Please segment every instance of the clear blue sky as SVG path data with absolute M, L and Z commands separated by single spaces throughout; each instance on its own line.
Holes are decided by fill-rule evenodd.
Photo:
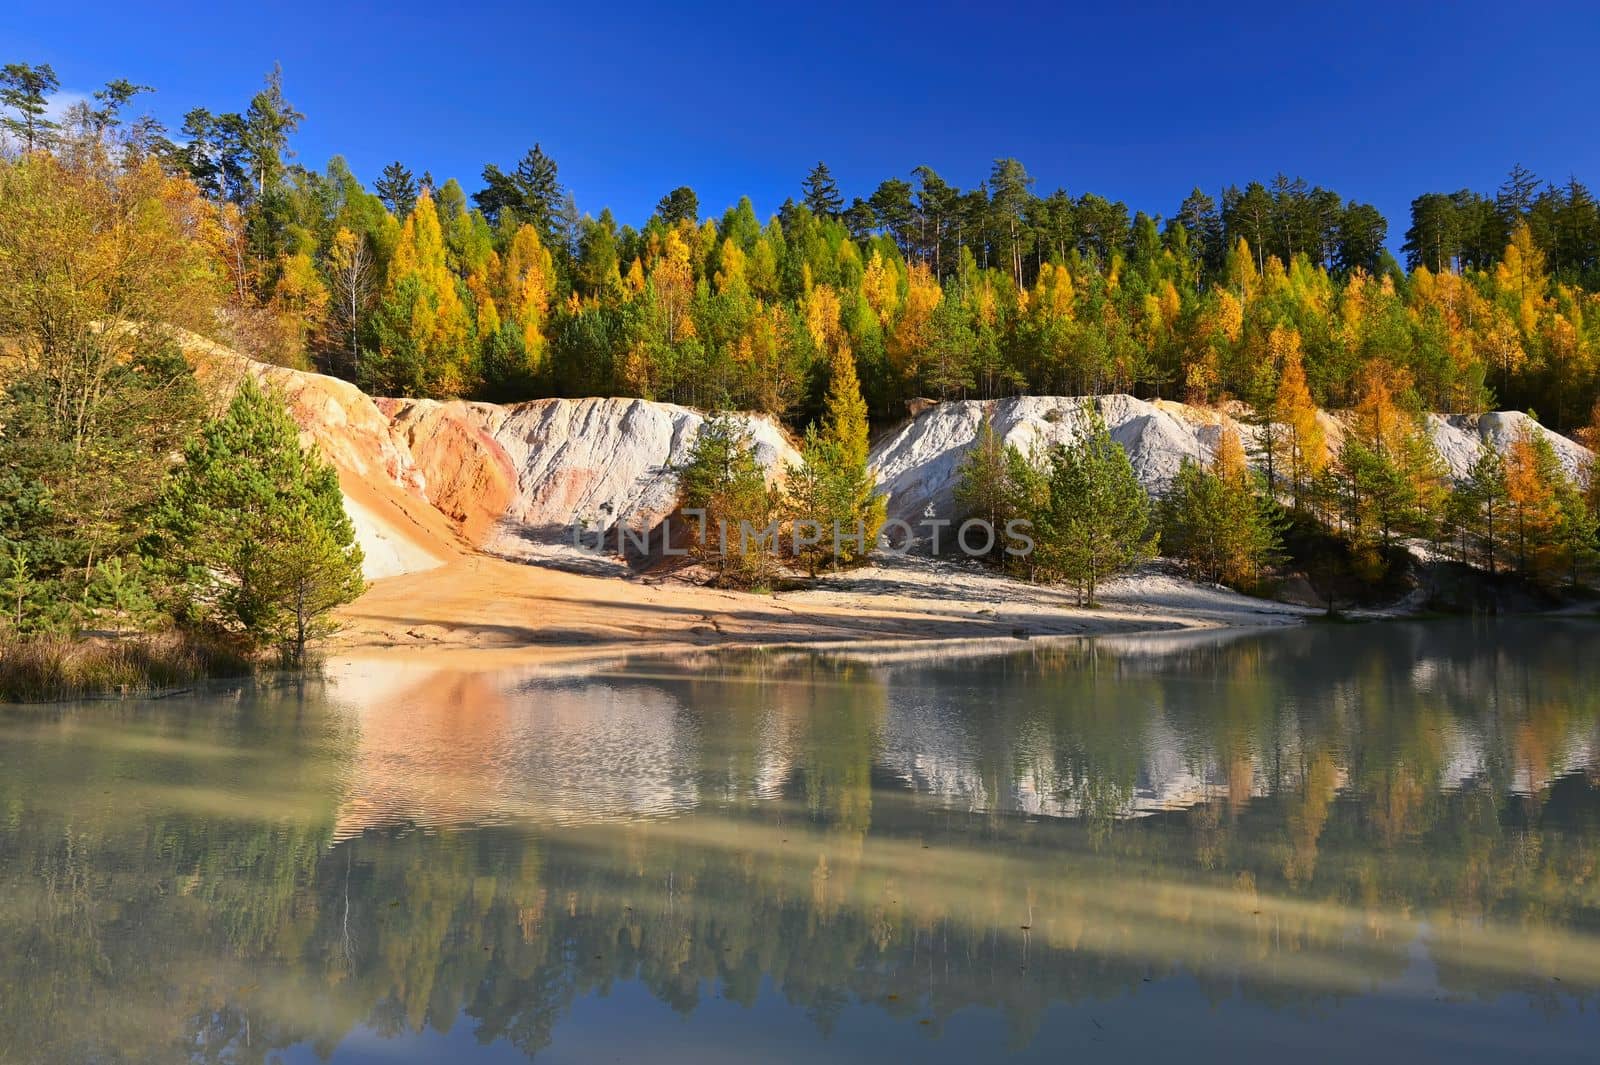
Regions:
M 1284 171 L 1380 207 L 1398 245 L 1413 195 L 1467 186 L 1491 191 L 1517 160 L 1545 178 L 1600 184 L 1600 9 L 1577 4 L 1333 4 L 1136 5 L 892 4 L 583 3 L 496 5 L 457 3 L 193 5 L 34 1 L 0 11 L 0 61 L 50 62 L 66 88 L 85 92 L 116 76 L 157 86 L 151 109 L 175 127 L 186 109 L 241 110 L 275 60 L 283 64 L 287 96 L 307 117 L 294 143 L 301 163 L 318 167 L 340 152 L 364 181 L 395 157 L 476 191 L 485 161 L 510 166 L 535 140 L 543 143 L 585 212 L 611 206 L 621 221 L 639 225 L 668 188 L 689 183 L 712 215 L 748 193 L 763 217 L 772 212 L 820 157 L 830 164 L 848 198 L 924 162 L 964 188 L 979 182 L 996 156 L 1018 156 L 1046 191 L 1095 192 L 1168 215 L 1195 183 L 1211 191 Z

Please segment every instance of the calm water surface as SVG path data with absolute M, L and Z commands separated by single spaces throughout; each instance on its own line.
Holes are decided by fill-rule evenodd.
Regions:
M 1548 621 L 1363 626 L 832 656 L 757 654 L 627 663 L 584 676 L 443 673 L 385 665 L 345 667 L 317 685 L 0 712 L 0 1062 L 760 1061 L 1223 1060 L 1594 1060 L 1600 1024 L 1600 626 Z

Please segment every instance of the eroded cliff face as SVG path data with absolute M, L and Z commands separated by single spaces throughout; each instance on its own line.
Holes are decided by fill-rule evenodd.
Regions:
M 929 510 L 946 519 L 956 515 L 954 495 L 963 458 L 974 443 L 986 410 L 1002 440 L 1027 454 L 1069 442 L 1083 432 L 1096 406 L 1112 437 L 1127 451 L 1134 472 L 1148 492 L 1159 495 L 1167 490 L 1185 458 L 1209 464 L 1225 427 L 1235 428 L 1250 451 L 1260 430 L 1219 411 L 1168 401 L 1146 401 L 1122 394 L 1092 398 L 1023 396 L 994 401 L 952 401 L 929 407 L 880 439 L 872 449 L 871 461 L 881 490 L 889 493 L 889 516 L 914 523 Z M 1504 453 L 1525 427 L 1548 438 L 1570 476 L 1585 477 L 1594 460 L 1589 451 L 1516 411 L 1477 415 L 1429 416 L 1429 429 L 1435 445 L 1453 478 L 1464 479 L 1479 454 L 1480 442 Z M 1319 415 L 1331 448 L 1337 448 L 1345 430 L 1336 417 Z
M 625 520 L 637 529 L 655 526 L 675 508 L 677 489 L 674 467 L 686 461 L 705 415 L 689 408 L 628 398 L 548 399 L 512 405 L 373 398 L 341 379 L 259 363 L 197 337 L 185 341 L 201 376 L 224 391 L 245 372 L 280 392 L 303 433 L 338 470 L 346 504 L 366 556 L 365 572 L 370 580 L 429 569 L 465 552 L 484 550 L 514 558 L 539 558 L 541 547 L 569 542 L 575 521 L 594 531 Z M 780 426 L 765 417 L 741 416 L 755 443 L 757 456 L 776 482 L 799 457 Z
M 674 469 L 686 460 L 705 415 L 689 408 L 631 398 L 549 399 L 511 405 L 373 398 L 341 379 L 262 364 L 197 337 L 186 341 L 200 376 L 225 390 L 245 372 L 279 391 L 304 434 L 337 467 L 349 512 L 366 556 L 365 573 L 372 580 L 436 567 L 462 554 L 480 550 L 515 559 L 538 560 L 570 540 L 575 521 L 592 533 L 624 521 L 636 529 L 654 527 L 674 509 L 677 491 Z M 1219 411 L 1122 395 L 1095 397 L 1016 397 L 991 402 L 959 401 L 932 405 L 878 440 L 870 457 L 880 490 L 888 495 L 890 516 L 914 523 L 929 511 L 953 519 L 960 467 L 987 410 L 1004 441 L 1030 454 L 1077 437 L 1095 407 L 1147 490 L 1158 495 L 1167 489 L 1185 458 L 1209 463 L 1225 427 L 1235 427 L 1249 448 L 1258 430 Z M 1525 426 L 1548 437 L 1569 473 L 1586 477 L 1594 459 L 1590 452 L 1515 411 L 1466 416 L 1429 416 L 1433 440 L 1454 477 L 1465 477 L 1484 443 L 1504 452 Z M 800 457 L 782 428 L 768 418 L 741 415 L 770 477 L 777 482 Z M 1344 432 L 1335 418 L 1323 417 L 1332 447 Z

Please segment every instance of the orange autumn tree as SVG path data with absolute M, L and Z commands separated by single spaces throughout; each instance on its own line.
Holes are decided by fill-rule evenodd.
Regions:
M 1558 461 L 1548 441 L 1529 425 L 1524 425 L 1512 440 L 1505 457 L 1505 480 L 1512 525 L 1512 539 L 1519 571 L 1532 577 L 1547 573 L 1555 567 L 1554 544 L 1561 514 L 1558 498 L 1558 484 L 1562 476 Z
M 1506 494 L 1512 520 L 1512 539 L 1521 573 L 1544 583 L 1553 583 L 1563 575 L 1570 584 L 1577 585 L 1582 571 L 1593 565 L 1597 552 L 1597 520 L 1578 483 L 1567 475 L 1548 436 L 1530 424 L 1524 424 L 1512 442 L 1505 459 Z

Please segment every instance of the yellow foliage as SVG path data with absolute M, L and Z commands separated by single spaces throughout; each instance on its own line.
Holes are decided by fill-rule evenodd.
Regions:
M 1279 379 L 1272 417 L 1285 431 L 1282 455 L 1288 468 L 1291 483 L 1296 493 L 1327 467 L 1329 456 L 1325 433 L 1317 417 L 1317 409 L 1308 388 L 1301 355 L 1301 337 L 1296 329 L 1279 325 L 1272 330 L 1268 342 L 1269 353 L 1279 367 Z
M 644 291 L 646 280 L 642 263 L 640 258 L 636 256 L 631 263 L 624 281 L 624 290 L 626 299 L 636 296 Z
M 542 244 L 537 229 L 524 223 L 516 229 L 508 246 L 502 269 L 501 283 L 509 319 L 517 324 L 521 330 L 529 367 L 536 369 L 542 361 L 544 341 L 544 327 L 555 282 L 555 273 L 551 254 Z
M 680 236 L 678 229 L 668 230 L 661 244 L 660 251 L 650 269 L 650 281 L 664 317 L 665 337 L 669 343 L 695 336 L 695 328 L 690 313 L 694 291 L 694 278 L 690 248 Z
M 1075 298 L 1075 292 L 1072 277 L 1067 268 L 1049 263 L 1043 263 L 1035 283 L 1033 305 L 1039 314 L 1053 321 L 1067 321 L 1072 318 Z
M 1237 343 L 1243 331 L 1243 303 L 1228 290 L 1221 290 L 1216 293 L 1216 299 L 1205 315 L 1205 332 L 1219 335 L 1229 343 Z
M 882 326 L 887 327 L 897 311 L 899 303 L 899 277 L 893 266 L 885 261 L 875 248 L 865 270 L 862 282 L 863 293 Z
M 1218 443 L 1213 464 L 1213 472 L 1223 479 L 1235 482 L 1242 481 L 1249 474 L 1244 447 L 1237 428 L 1227 424 L 1222 430 Z
M 1505 480 L 1508 500 L 1516 520 L 1517 549 L 1520 563 L 1525 570 L 1540 572 L 1559 568 L 1554 556 L 1553 533 L 1561 518 L 1556 488 L 1540 461 L 1539 451 L 1534 442 L 1534 430 L 1524 425 L 1512 442 L 1505 455 Z
M 1402 439 L 1410 434 L 1412 415 L 1398 404 L 1397 395 L 1411 388 L 1410 374 L 1383 361 L 1368 362 L 1361 370 L 1357 384 L 1357 398 L 1352 410 L 1352 431 L 1360 441 L 1376 453 L 1399 454 Z
M 435 376 L 438 391 L 446 394 L 458 392 L 464 383 L 470 320 L 456 286 L 456 275 L 449 269 L 440 223 L 431 197 L 425 190 L 403 225 L 388 271 L 388 288 L 391 293 L 407 278 L 417 279 L 419 296 L 413 305 L 409 332 L 423 350 L 430 352 L 435 361 Z
M 915 263 L 908 270 L 906 296 L 901 313 L 894 326 L 887 344 L 888 355 L 892 365 L 906 379 L 915 379 L 930 341 L 932 316 L 943 296 L 942 288 L 926 263 Z
M 829 355 L 842 340 L 843 332 L 841 321 L 841 304 L 837 293 L 831 285 L 816 285 L 806 294 L 804 307 L 806 327 L 818 352 Z
M 1253 298 L 1259 283 L 1259 275 L 1255 262 L 1254 253 L 1245 239 L 1240 236 L 1227 262 L 1227 286 L 1237 294 L 1242 302 L 1247 303 Z
M 718 294 L 726 294 L 730 292 L 737 294 L 747 291 L 745 256 L 742 250 L 730 239 L 725 239 L 720 250 L 720 267 L 714 278 L 715 289 Z
M 1495 270 L 1496 287 L 1518 310 L 1524 333 L 1532 333 L 1532 323 L 1541 303 L 1548 283 L 1545 274 L 1545 256 L 1538 248 L 1526 223 L 1518 222 L 1513 231 L 1502 258 Z

